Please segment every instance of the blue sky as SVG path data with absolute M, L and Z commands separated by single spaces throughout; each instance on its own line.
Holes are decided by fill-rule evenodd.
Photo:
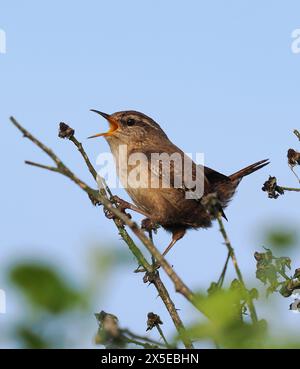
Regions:
M 291 53 L 291 32 L 300 26 L 300 4 L 296 1 L 192 1 L 89 1 L 13 1 L 0 1 L 0 26 L 7 34 L 7 54 L 0 54 L 0 102 L 1 142 L 0 149 L 2 172 L 1 191 L 2 217 L 0 263 L 4 265 L 19 257 L 38 258 L 57 263 L 79 279 L 85 274 L 82 258 L 91 240 L 122 247 L 113 225 L 94 209 L 79 190 L 62 177 L 24 166 L 23 159 L 43 161 L 44 155 L 23 139 L 7 119 L 12 114 L 24 125 L 59 153 L 66 163 L 87 181 L 89 176 L 71 145 L 57 139 L 57 125 L 61 120 L 71 123 L 94 163 L 99 153 L 109 148 L 103 139 L 87 141 L 86 137 L 102 129 L 104 122 L 88 111 L 93 108 L 108 112 L 129 109 L 142 111 L 159 122 L 170 138 L 186 152 L 204 152 L 207 165 L 228 174 L 260 159 L 271 158 L 271 165 L 245 179 L 227 212 L 229 220 L 227 227 L 242 268 L 256 286 L 253 252 L 260 249 L 264 240 L 261 229 L 265 226 L 284 222 L 298 228 L 299 211 L 295 205 L 296 194 L 289 194 L 276 201 L 270 200 L 260 189 L 269 174 L 275 174 L 283 185 L 297 185 L 286 164 L 286 152 L 289 147 L 298 147 L 291 131 L 299 126 L 300 54 Z M 226 255 L 226 251 L 216 226 L 207 231 L 189 232 L 167 257 L 188 285 L 195 289 L 206 289 L 210 281 L 217 279 Z M 136 267 L 133 260 L 131 266 L 116 273 L 111 281 L 113 287 L 101 309 L 117 314 L 124 324 L 138 331 L 149 310 L 160 311 L 169 333 L 173 328 L 161 303 L 155 296 L 154 289 L 145 287 L 139 277 L 131 272 Z M 278 310 L 262 312 L 276 324 L 279 318 L 293 327 L 300 317 L 288 312 L 286 300 Z M 176 304 L 189 321 L 195 313 L 180 296 L 174 296 Z M 155 240 L 162 251 L 170 236 L 161 230 Z M 15 308 L 8 295 L 8 312 L 1 320 L 11 319 Z M 73 231 L 67 234 L 61 227 L 61 223 L 68 224 Z M 137 295 L 141 297 L 136 304 L 131 304 Z M 91 317 L 91 330 L 95 321 Z M 290 256 L 300 256 L 295 251 Z M 126 197 L 121 189 L 118 194 Z

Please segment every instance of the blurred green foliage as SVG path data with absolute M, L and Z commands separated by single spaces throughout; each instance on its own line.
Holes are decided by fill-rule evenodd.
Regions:
M 210 339 L 219 346 L 225 348 L 255 348 L 262 347 L 266 337 L 266 322 L 262 320 L 254 324 L 247 323 L 243 317 L 242 311 L 243 309 L 246 291 L 242 291 L 240 287 L 236 286 L 227 290 L 217 290 L 208 295 L 199 294 L 197 297 L 198 302 L 201 306 L 205 313 L 209 318 L 208 322 L 192 324 L 188 329 L 188 334 L 195 340 L 205 340 Z
M 237 313 L 242 319 L 242 315 L 247 315 L 247 305 L 249 301 L 258 299 L 259 295 L 258 291 L 254 288 L 250 290 L 247 289 L 243 286 L 242 285 L 239 280 L 235 279 L 231 282 L 231 284 L 229 290 L 238 293 L 239 297 L 239 302 L 235 307 Z M 207 291 L 209 297 L 210 296 L 222 292 L 223 290 L 219 285 L 218 283 L 212 282 L 210 286 Z
M 23 297 L 20 303 L 22 309 L 12 328 L 12 333 L 19 347 L 26 348 L 61 348 L 74 347 L 74 342 L 80 342 L 80 335 L 69 337 L 68 322 L 74 324 L 77 335 L 80 330 L 81 317 L 92 317 L 92 313 L 101 309 L 101 299 L 106 289 L 110 289 L 109 276 L 118 268 L 133 262 L 133 258 L 126 248 L 106 248 L 96 245 L 87 252 L 85 281 L 80 278 L 80 287 L 76 283 L 76 278 L 57 267 L 41 261 L 32 262 L 20 261 L 12 265 L 8 272 L 8 278 L 16 290 L 18 298 Z M 298 341 L 292 339 L 281 342 L 269 337 L 266 320 L 259 320 L 256 324 L 251 324 L 247 309 L 247 301 L 259 298 L 257 289 L 245 289 L 236 278 L 227 289 L 222 288 L 216 283 L 211 284 L 207 294 L 197 294 L 197 300 L 203 310 L 210 319 L 206 321 L 197 321 L 188 327 L 187 332 L 199 347 L 202 341 L 212 340 L 218 347 L 227 348 L 251 348 L 300 347 Z M 265 249 L 263 253 L 256 253 L 257 268 L 256 277 L 266 285 L 268 293 L 278 291 L 284 296 L 289 296 L 295 286 L 300 286 L 300 273 L 298 268 L 294 274 L 290 272 L 291 266 L 291 260 L 287 257 L 275 257 L 270 249 Z M 96 323 L 94 329 L 88 333 L 89 341 L 87 345 L 91 344 L 97 329 Z M 98 331 L 98 343 L 104 343 L 103 338 Z M 178 345 L 180 340 L 177 336 L 172 344 Z M 282 243 L 288 244 L 286 240 Z
M 126 249 L 113 247 L 109 248 L 95 243 L 92 248 L 88 248 L 85 260 L 86 271 L 78 286 L 76 282 L 76 277 L 68 274 L 56 265 L 51 265 L 40 260 L 34 262 L 18 261 L 11 265 L 7 273 L 7 277 L 14 290 L 22 308 L 10 331 L 20 348 L 62 348 L 73 347 L 76 342 L 81 342 L 80 334 L 77 339 L 73 336 L 69 336 L 70 321 L 77 321 L 75 330 L 79 330 L 82 322 L 82 317 L 86 317 L 86 322 L 92 316 L 92 312 L 99 310 L 102 297 L 109 282 L 109 276 L 118 268 L 128 264 L 132 259 Z M 92 344 L 92 338 L 97 330 L 96 324 L 94 330 L 89 333 L 88 347 Z
M 51 344 L 47 340 L 43 338 L 41 334 L 36 333 L 32 328 L 25 326 L 19 325 L 16 329 L 16 335 L 21 343 L 28 349 L 40 349 L 51 348 Z
M 299 348 L 300 344 L 299 339 L 293 337 L 281 338 L 278 336 L 274 337 L 270 337 L 268 330 L 267 322 L 263 319 L 255 323 L 251 323 L 248 315 L 247 304 L 250 300 L 255 300 L 259 298 L 259 294 L 256 288 L 248 290 L 236 279 L 231 282 L 228 289 L 221 288 L 219 283 L 212 282 L 207 292 L 207 295 L 201 294 L 197 297 L 199 304 L 209 318 L 206 322 L 192 324 L 188 329 L 188 333 L 196 341 L 211 340 L 217 347 L 228 348 Z M 256 277 L 267 286 L 267 294 L 278 292 L 285 297 L 291 296 L 294 289 L 300 288 L 300 268 L 296 269 L 294 273 L 290 272 L 292 262 L 290 258 L 285 256 L 275 257 L 270 249 L 265 249 L 265 252 L 256 252 L 255 257 L 257 264 Z M 281 244 L 284 248 L 296 242 L 296 234 L 288 231 L 283 233 L 280 231 L 267 234 L 270 242 L 278 248 Z
M 297 229 L 290 226 L 286 226 L 278 225 L 279 226 L 274 226 L 269 229 L 266 231 L 264 231 L 265 235 L 265 244 L 266 244 L 273 249 L 281 250 L 282 249 L 288 249 L 293 247 L 298 244 L 299 240 L 299 234 Z
M 258 298 L 258 292 L 254 289 L 244 292 L 234 279 L 229 289 L 216 289 L 207 295 L 203 294 L 198 294 L 197 299 L 209 319 L 203 322 L 196 322 L 187 328 L 187 334 L 196 342 L 207 341 L 208 340 L 214 343 L 216 348 L 241 349 L 294 348 L 300 348 L 300 342 L 299 337 L 289 336 L 287 331 L 287 337 L 281 336 L 271 336 L 269 332 L 267 321 L 262 318 L 255 323 L 251 323 L 244 309 L 244 302 L 250 292 L 253 298 Z M 176 336 L 175 342 L 179 342 L 180 337 Z M 284 324 L 283 329 L 281 333 L 284 333 Z
M 12 267 L 9 273 L 9 278 L 18 290 L 26 297 L 27 301 L 33 308 L 42 309 L 54 314 L 59 314 L 66 310 L 76 308 L 78 304 L 82 304 L 83 302 L 80 291 L 75 290 L 59 273 L 51 267 L 47 265 L 34 263 L 30 264 L 18 264 Z

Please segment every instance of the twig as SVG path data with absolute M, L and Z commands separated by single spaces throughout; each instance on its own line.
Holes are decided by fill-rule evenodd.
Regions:
M 166 346 L 166 347 L 170 347 L 170 346 L 167 340 L 166 339 L 164 334 L 160 326 L 158 324 L 156 327 L 160 335 Z
M 160 347 L 157 345 L 155 345 L 139 341 L 135 339 L 127 337 L 125 337 L 125 341 L 126 339 L 127 343 L 131 343 L 136 345 L 139 346 L 143 347 L 145 349 L 157 349 Z
M 76 136 L 72 136 L 68 139 L 73 142 L 77 148 L 84 159 L 87 166 L 94 179 L 97 181 L 97 177 L 98 175 L 96 170 L 95 170 L 83 148 L 82 143 L 79 142 L 75 137 Z
M 163 343 L 156 341 L 148 337 L 144 336 L 138 335 L 132 332 L 128 329 L 122 329 L 121 332 L 127 336 L 130 336 L 126 338 L 128 338 L 141 341 L 159 346 L 165 346 Z
M 218 280 L 217 284 L 220 289 L 223 286 L 224 280 L 228 265 L 231 255 L 231 254 L 229 251 L 223 268 L 223 269 L 221 274 Z
M 34 166 L 39 168 L 44 169 L 51 171 L 60 173 L 60 170 L 56 167 L 49 166 L 26 160 L 24 163 L 28 165 Z
M 137 225 L 123 213 L 113 205 L 111 201 L 107 198 L 103 192 L 98 192 L 90 187 L 76 176 L 58 157 L 54 152 L 37 139 L 16 121 L 15 117 L 11 117 L 10 120 L 23 134 L 49 156 L 56 164 L 58 168 L 50 167 L 45 165 L 29 162 L 28 164 L 36 166 L 40 168 L 57 172 L 69 178 L 88 194 L 92 201 L 100 203 L 131 229 L 135 235 L 139 238 L 146 247 L 150 253 L 160 264 L 173 282 L 176 290 L 184 296 L 195 306 L 201 311 L 195 298 L 195 296 L 182 281 L 151 241 Z M 173 321 L 180 335 L 185 329 L 176 309 L 160 278 L 158 273 L 154 271 L 125 229 L 114 219 L 116 225 L 121 236 L 127 244 L 132 252 L 139 262 L 150 275 L 155 275 L 153 282 Z M 92 166 L 81 144 L 72 135 L 69 139 L 73 138 L 72 141 L 76 146 L 83 157 L 93 177 L 97 180 L 98 176 L 92 168 Z M 185 333 L 184 343 L 186 348 L 193 348 L 192 343 Z
M 234 250 L 229 239 L 222 220 L 222 215 L 219 213 L 217 217 L 218 223 L 219 223 L 220 231 L 223 237 L 227 248 L 233 263 L 238 279 L 241 284 L 246 291 L 246 288 L 241 271 L 238 264 Z M 247 302 L 251 318 L 253 323 L 257 323 L 257 314 L 255 308 L 255 307 L 251 298 L 249 298 Z
M 291 191 L 300 192 L 300 188 L 296 188 L 288 187 L 280 186 L 282 190 L 283 189 L 285 191 Z
M 295 171 L 292 165 L 289 165 L 289 167 L 290 169 L 297 179 L 300 184 L 300 179 L 298 175 Z
M 287 280 L 291 280 L 291 278 L 287 276 L 287 274 L 283 271 L 279 269 L 278 268 L 278 272 L 287 282 Z
M 164 301 L 166 307 L 181 338 L 183 342 L 187 345 L 192 346 L 191 343 L 186 340 L 186 332 L 180 317 L 178 313 L 174 314 L 174 310 L 177 312 L 176 308 L 168 292 L 159 275 L 159 271 L 155 271 L 155 272 L 148 274 L 147 278 L 148 278 L 149 282 L 153 283 L 157 290 L 159 294 L 159 295 Z

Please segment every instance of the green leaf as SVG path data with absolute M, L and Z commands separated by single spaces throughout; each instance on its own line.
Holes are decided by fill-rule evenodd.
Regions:
M 206 316 L 208 316 L 215 325 L 220 326 L 225 326 L 228 322 L 232 322 L 232 320 L 238 320 L 240 315 L 236 307 L 239 306 L 242 297 L 239 290 L 219 290 L 208 296 L 202 295 L 201 294 L 197 295 L 196 301 L 204 312 Z
M 285 249 L 293 246 L 297 244 L 298 240 L 298 233 L 296 230 L 279 227 L 279 229 L 275 228 L 270 230 L 269 231 L 266 236 L 266 243 L 274 248 L 279 249 Z
M 219 287 L 217 283 L 216 282 L 212 282 L 207 290 L 208 295 L 212 295 L 213 294 L 219 290 Z
M 82 302 L 81 299 L 80 294 L 67 283 L 64 280 L 59 274 L 59 273 L 49 266 L 32 263 L 30 264 L 20 264 L 13 267 L 10 272 L 9 276 L 14 285 L 22 292 L 30 304 L 34 307 L 41 308 L 51 313 L 57 314 L 69 309 L 76 307 Z
M 17 328 L 16 333 L 16 334 L 18 338 L 22 343 L 22 348 L 31 349 L 43 349 L 50 348 L 50 343 L 45 340 L 45 339 L 35 332 L 30 328 L 26 326 L 21 326 Z
M 259 293 L 257 289 L 256 288 L 252 288 L 249 292 L 249 295 L 251 299 L 253 299 L 258 300 L 259 296 Z
M 205 323 L 197 323 L 187 328 L 188 335 L 194 340 L 205 340 L 210 339 L 218 343 L 220 347 L 229 348 L 258 348 L 263 346 L 266 333 L 266 324 L 263 322 L 252 324 L 245 323 L 241 318 L 243 305 L 242 301 L 245 297 L 245 295 L 254 294 L 254 290 L 245 292 L 245 289 L 241 287 L 238 281 L 234 281 L 230 290 L 219 290 L 213 294 L 208 296 L 198 295 L 197 299 L 205 313 L 209 317 L 209 321 Z
M 268 285 L 267 290 L 267 296 L 272 293 L 279 290 L 279 292 L 282 296 L 287 297 L 291 295 L 294 287 L 297 286 L 297 282 L 293 281 L 293 279 L 297 274 L 295 271 L 294 277 L 289 277 L 287 274 L 287 269 L 290 270 L 291 268 L 291 259 L 288 257 L 275 257 L 268 248 L 265 253 L 261 253 L 255 252 L 254 256 L 257 262 L 256 276 L 259 280 Z

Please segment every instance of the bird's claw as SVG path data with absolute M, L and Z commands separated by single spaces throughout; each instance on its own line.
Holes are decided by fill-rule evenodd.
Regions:
M 130 208 L 130 204 L 124 200 L 115 195 L 115 196 L 112 197 L 111 200 L 117 207 L 119 210 L 125 214 L 130 215 L 126 213 L 125 210 Z M 131 216 L 130 217 L 131 219 Z
M 141 225 L 141 229 L 145 230 L 145 231 L 149 232 L 153 231 L 156 232 L 159 227 L 159 225 L 151 220 L 150 218 L 146 218 L 142 220 Z
M 94 206 L 102 205 L 101 204 L 101 203 L 97 197 L 91 194 L 88 194 L 89 198 Z
M 111 219 L 115 219 L 115 215 L 109 210 L 105 208 L 104 209 L 104 214 L 106 218 Z
M 121 199 L 117 196 L 113 196 L 111 199 L 111 201 L 115 204 L 118 209 L 130 219 L 131 219 L 131 215 L 125 211 L 128 207 L 126 207 L 125 203 L 127 202 Z M 118 219 L 118 221 L 122 224 L 120 225 L 124 225 L 124 222 L 123 222 L 114 215 L 110 210 L 106 209 L 104 209 L 104 213 L 107 218 L 110 219 Z

